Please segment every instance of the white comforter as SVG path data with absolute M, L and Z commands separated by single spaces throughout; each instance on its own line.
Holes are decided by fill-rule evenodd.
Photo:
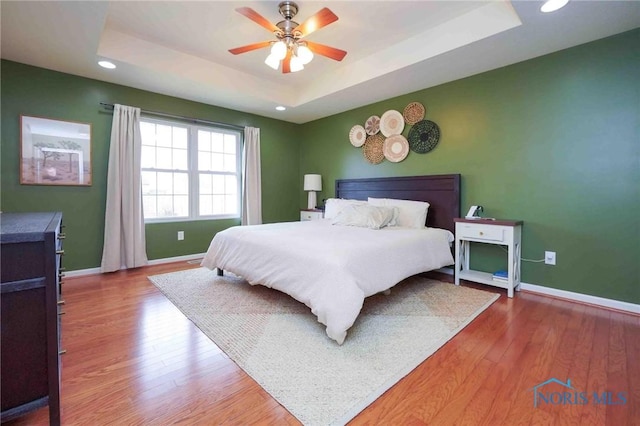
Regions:
M 217 267 L 245 278 L 250 284 L 259 284 L 282 291 L 308 306 L 326 328 L 326 334 L 342 345 L 349 328 L 353 325 L 363 305 L 364 298 L 390 288 L 407 277 L 455 263 L 449 250 L 454 235 L 446 230 L 432 228 L 414 229 L 391 227 L 375 230 L 357 227 L 331 225 L 329 220 L 278 223 L 262 225 L 233 227 L 216 234 L 201 265 L 213 269 Z

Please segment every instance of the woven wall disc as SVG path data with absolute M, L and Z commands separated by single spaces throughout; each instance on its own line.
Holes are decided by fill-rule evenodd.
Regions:
M 349 135 L 349 139 L 352 145 L 356 147 L 360 147 L 364 144 L 366 137 L 366 133 L 364 127 L 360 125 L 356 125 L 351 128 Z
M 437 125 L 437 124 L 429 120 L 422 120 L 413 125 L 408 135 L 408 140 L 411 150 L 417 153 L 426 153 L 434 149 L 439 142 L 440 134 L 440 130 Z
M 395 110 L 388 110 L 381 116 L 380 121 L 380 131 L 383 135 L 387 137 L 398 134 L 401 134 L 404 128 L 405 124 L 404 118 L 401 113 Z
M 375 134 L 367 137 L 363 147 L 363 154 L 366 159 L 372 164 L 378 164 L 382 162 L 385 158 L 383 149 L 384 143 L 385 138 L 379 134 Z
M 403 117 L 406 123 L 410 125 L 413 125 L 420 121 L 424 119 L 426 111 L 425 112 L 425 107 L 421 104 L 417 102 L 413 102 L 408 104 L 405 108 L 403 112 Z
M 370 135 L 374 135 L 378 133 L 380 129 L 380 117 L 374 115 L 368 118 L 364 126 L 367 134 Z
M 410 148 L 407 140 L 404 136 L 400 135 L 394 135 L 385 139 L 383 150 L 384 155 L 387 160 L 391 162 L 396 163 L 401 161 L 405 159 L 408 154 Z

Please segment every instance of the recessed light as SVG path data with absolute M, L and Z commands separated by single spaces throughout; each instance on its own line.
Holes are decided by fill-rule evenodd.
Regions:
M 282 106 L 277 106 L 275 109 L 279 111 L 283 111 L 286 110 L 286 107 Z
M 542 6 L 540 10 L 545 13 L 547 13 L 555 11 L 565 6 L 569 1 L 570 0 L 547 0 Z
M 109 69 L 115 69 L 116 67 L 116 65 L 109 61 L 103 60 L 102 60 L 97 63 L 101 66 L 101 67 Z

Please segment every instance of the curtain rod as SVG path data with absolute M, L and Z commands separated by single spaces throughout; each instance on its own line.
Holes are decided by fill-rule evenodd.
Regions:
M 235 130 L 244 130 L 244 127 L 225 123 L 221 123 L 212 121 L 189 117 L 153 111 L 145 110 L 141 110 L 141 112 L 146 114 L 189 121 L 195 123 L 207 124 Z M 100 102 L 100 106 L 101 105 L 108 108 L 114 108 L 113 104 L 106 103 L 104 102 Z

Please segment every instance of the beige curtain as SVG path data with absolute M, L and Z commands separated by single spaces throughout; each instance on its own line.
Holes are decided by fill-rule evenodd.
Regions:
M 256 225 L 262 223 L 261 190 L 260 144 L 260 128 L 245 127 L 244 132 L 243 158 L 242 203 L 242 225 Z
M 116 271 L 120 269 L 133 268 L 146 265 L 148 261 L 146 251 L 144 218 L 142 206 L 141 161 L 140 109 L 116 104 L 114 107 L 109 156 L 104 242 L 101 271 L 106 272 Z

